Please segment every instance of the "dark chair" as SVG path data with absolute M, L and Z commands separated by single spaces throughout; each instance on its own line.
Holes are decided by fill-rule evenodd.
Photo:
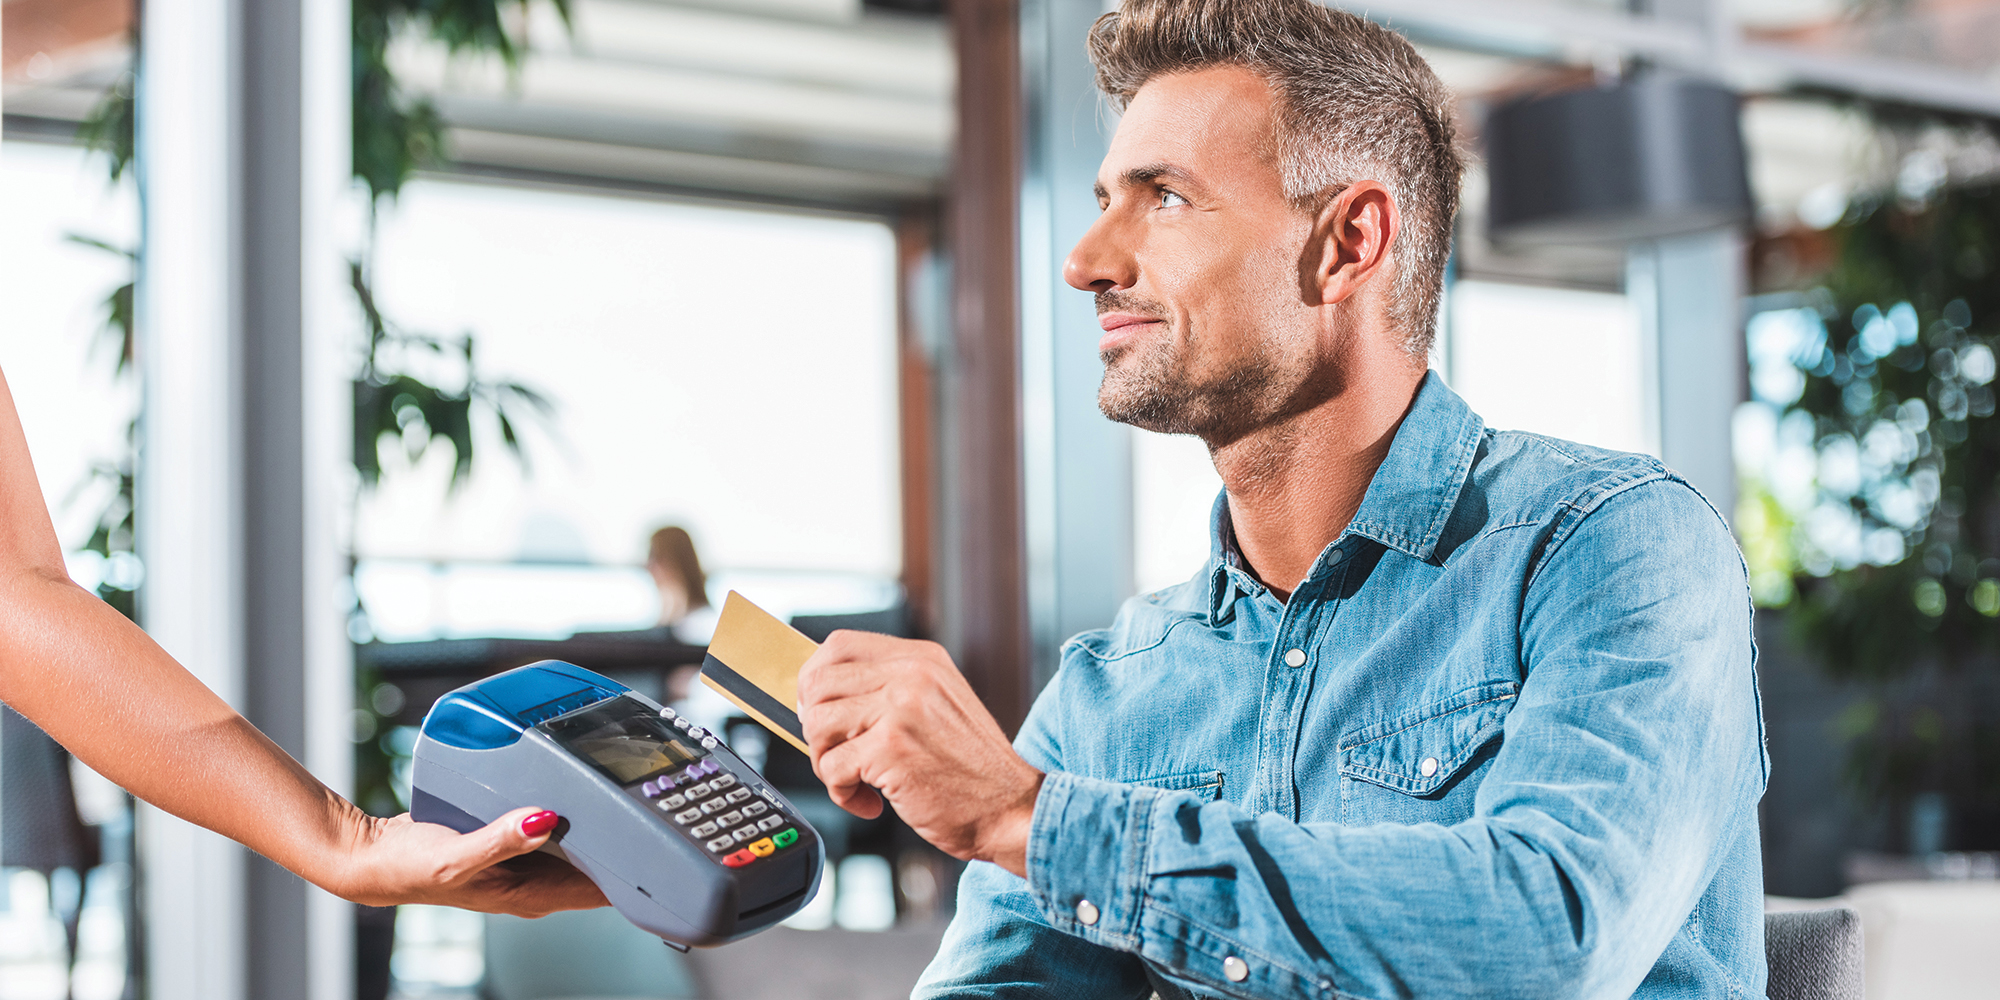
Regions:
M 880 633 L 900 637 L 913 637 L 908 605 L 900 601 L 891 607 L 873 611 L 824 615 L 796 615 L 789 621 L 793 627 L 816 642 L 823 642 L 833 631 L 845 629 Z
M 1863 939 L 1860 918 L 1854 909 L 1841 907 L 1818 910 L 1767 912 L 1765 942 L 1769 972 L 1766 994 L 1769 1000 L 1863 1000 Z

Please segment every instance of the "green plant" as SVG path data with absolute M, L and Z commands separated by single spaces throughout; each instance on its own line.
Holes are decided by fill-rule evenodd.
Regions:
M 125 448 L 114 459 L 94 462 L 88 479 L 73 490 L 72 501 L 97 483 L 110 483 L 112 488 L 97 515 L 95 526 L 82 551 L 97 553 L 109 570 L 97 585 L 98 595 L 127 617 L 137 619 L 136 590 L 143 576 L 136 553 L 135 514 L 136 416 L 126 425 Z M 71 233 L 67 240 L 121 257 L 127 268 L 127 279 L 105 296 L 98 342 L 112 352 L 114 376 L 123 378 L 130 372 L 136 356 L 135 292 L 139 262 L 138 252 L 95 237 Z M 106 155 L 109 183 L 117 185 L 133 165 L 133 75 L 125 72 L 98 103 L 79 129 L 79 137 L 88 147 Z
M 1786 419 L 1806 421 L 1819 467 L 1813 509 L 1799 513 L 1797 593 L 1791 616 L 1798 634 L 1833 676 L 1862 683 L 1868 695 L 1840 719 L 1840 735 L 1849 741 L 1848 776 L 1869 802 L 1898 813 L 1919 793 L 1941 793 L 1953 804 L 1960 847 L 2000 847 L 2000 669 L 2000 418 L 1996 418 L 1996 352 L 2000 350 L 2000 186 L 1942 189 L 1920 203 L 1885 195 L 1857 200 L 1832 234 L 1839 255 L 1814 296 L 1818 327 L 1794 356 L 1804 384 Z
M 380 446 L 399 443 L 412 461 L 441 437 L 454 448 L 453 489 L 470 473 L 476 455 L 471 412 L 476 403 L 492 410 L 506 448 L 525 464 L 519 426 L 523 420 L 546 423 L 554 407 L 544 395 L 518 382 L 482 380 L 475 366 L 475 336 L 469 332 L 451 340 L 410 332 L 387 319 L 376 304 L 370 266 L 375 216 L 418 170 L 447 162 L 443 118 L 429 98 L 406 93 L 395 78 L 389 59 L 389 46 L 400 34 L 415 33 L 444 45 L 450 57 L 481 53 L 498 55 L 511 71 L 518 69 L 527 38 L 507 26 L 507 11 L 516 12 L 522 25 L 532 0 L 353 0 L 352 174 L 369 192 L 370 244 L 362 259 L 350 262 L 350 283 L 362 311 L 367 340 L 360 370 L 353 382 L 354 462 L 365 489 L 380 481 Z M 388 814 L 408 807 L 395 793 L 395 768 L 407 760 L 407 748 L 395 742 L 401 733 L 375 703 L 381 678 L 357 671 L 357 713 L 367 713 L 369 736 L 357 732 L 355 801 L 373 813 Z M 419 378 L 401 364 L 414 355 L 457 360 L 463 377 L 453 389 Z M 570 0 L 549 0 L 569 27 Z
M 471 411 L 478 404 L 494 413 L 505 445 L 518 460 L 527 460 L 519 431 L 524 420 L 545 423 L 554 407 L 544 395 L 521 383 L 481 381 L 474 365 L 476 336 L 468 331 L 454 341 L 406 331 L 386 319 L 376 303 L 370 271 L 371 246 L 361 260 L 350 262 L 350 283 L 363 313 L 367 341 L 360 371 L 353 383 L 354 461 L 365 487 L 373 487 L 380 478 L 379 446 L 387 439 L 399 441 L 412 461 L 442 437 L 457 453 L 450 485 L 455 488 L 472 469 L 475 448 Z M 417 170 L 445 162 L 443 119 L 430 99 L 406 93 L 394 77 L 389 57 L 390 44 L 400 35 L 420 35 L 445 46 L 449 58 L 476 53 L 496 54 L 512 70 L 517 69 L 526 46 L 525 28 L 507 26 L 509 10 L 523 26 L 532 0 L 357 0 L 353 5 L 353 174 L 368 189 L 371 220 L 384 201 L 393 199 Z M 436 387 L 399 364 L 413 354 L 457 358 L 464 376 L 456 388 Z M 569 0 L 549 0 L 569 27 Z
M 505 445 L 525 465 L 527 459 L 517 427 L 524 418 L 544 422 L 553 414 L 553 404 L 539 392 L 517 381 L 487 381 L 478 377 L 474 356 L 475 340 L 470 333 L 453 340 L 404 331 L 387 321 L 377 307 L 360 262 L 350 262 L 350 283 L 361 305 L 368 331 L 367 350 L 360 375 L 353 382 L 354 446 L 353 461 L 364 485 L 375 486 L 381 475 L 379 451 L 385 439 L 403 444 L 407 457 L 414 462 L 440 437 L 452 445 L 456 459 L 450 483 L 454 489 L 471 471 L 476 453 L 471 418 L 474 403 L 483 404 L 495 415 Z M 391 356 L 406 358 L 412 352 L 457 361 L 464 375 L 457 389 L 442 389 L 387 365 Z
M 511 71 L 517 69 L 526 46 L 525 27 L 509 28 L 507 13 L 514 10 L 521 25 L 533 0 L 356 0 L 352 5 L 353 43 L 353 173 L 369 190 L 372 205 L 393 197 L 417 170 L 444 162 L 444 122 L 434 103 L 425 97 L 407 94 L 395 79 L 389 60 L 389 46 L 402 33 L 417 33 L 444 45 L 450 57 L 479 53 L 498 55 Z M 572 26 L 570 0 L 549 0 L 568 28 Z
M 114 184 L 120 181 L 136 160 L 136 72 L 129 70 L 122 73 L 79 125 L 77 136 L 81 143 L 106 155 L 109 180 Z M 135 17 L 135 26 L 128 40 L 132 51 L 138 52 Z

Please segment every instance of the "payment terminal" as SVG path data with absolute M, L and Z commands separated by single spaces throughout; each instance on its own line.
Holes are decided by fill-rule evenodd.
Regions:
M 817 890 L 824 861 L 820 839 L 792 806 L 712 734 L 611 679 L 565 662 L 545 661 L 498 674 L 447 693 L 429 711 L 414 752 L 412 818 L 470 832 L 515 808 L 532 805 L 555 811 L 563 820 L 543 850 L 558 854 L 592 879 L 625 918 L 676 947 L 719 945 L 757 933 L 802 908 Z

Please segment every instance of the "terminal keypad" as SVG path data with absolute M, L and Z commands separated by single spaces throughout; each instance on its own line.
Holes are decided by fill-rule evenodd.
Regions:
M 769 787 L 745 780 L 724 770 L 715 756 L 705 756 L 691 764 L 653 776 L 629 790 L 660 808 L 674 823 L 726 867 L 739 868 L 775 854 L 798 842 L 799 832 L 781 808 L 781 802 Z M 683 718 L 668 717 L 673 724 L 704 744 L 713 737 Z

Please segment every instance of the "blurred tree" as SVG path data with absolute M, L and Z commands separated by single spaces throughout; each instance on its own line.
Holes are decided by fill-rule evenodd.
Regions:
M 1849 740 L 1848 776 L 1870 802 L 1904 818 L 1918 796 L 1942 797 L 1952 808 L 1951 845 L 1963 849 L 2000 849 L 2000 631 L 2000 428 L 1994 387 L 2000 320 L 2000 188 L 1990 184 L 1856 199 L 1833 231 L 1839 256 L 1812 297 L 1819 321 L 1793 357 L 1804 382 L 1785 419 L 1808 421 L 1817 462 L 1816 499 L 1810 510 L 1796 513 L 1793 624 L 1834 676 L 1865 683 L 1870 693 L 1840 720 L 1841 735 Z

